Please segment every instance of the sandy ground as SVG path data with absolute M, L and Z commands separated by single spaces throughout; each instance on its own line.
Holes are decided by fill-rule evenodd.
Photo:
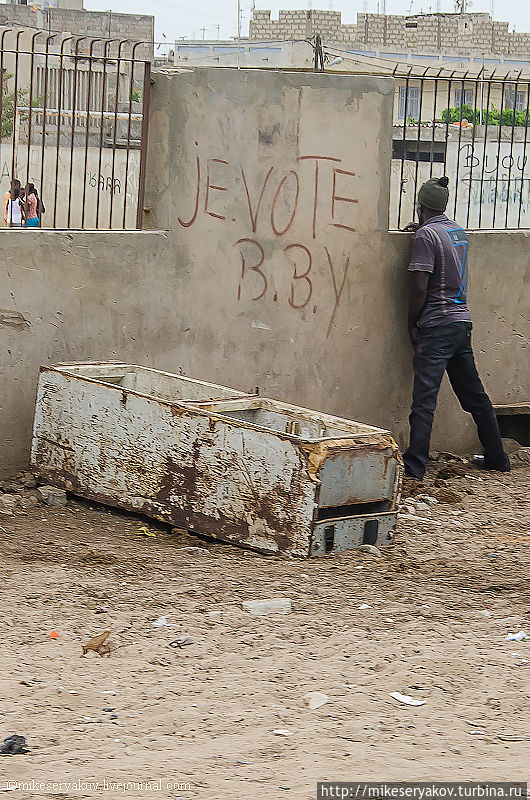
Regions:
M 154 538 L 138 535 L 139 520 L 71 499 L 64 509 L 38 505 L 1 517 L 0 741 L 14 733 L 26 735 L 30 754 L 0 758 L 0 790 L 8 780 L 62 784 L 14 791 L 5 795 L 27 798 L 116 797 L 213 798 L 315 798 L 317 780 L 427 780 L 528 779 L 530 771 L 530 642 L 506 642 L 507 634 L 530 628 L 530 472 L 524 465 L 505 475 L 468 470 L 471 477 L 450 477 L 445 486 L 468 491 L 460 503 L 435 505 L 416 514 L 421 520 L 401 517 L 395 539 L 380 558 L 355 552 L 302 561 L 263 556 L 189 537 L 149 522 Z M 242 600 L 291 597 L 292 613 L 258 618 L 241 609 Z M 110 657 L 80 656 L 82 643 L 109 628 L 115 648 Z M 162 787 L 123 791 L 115 782 L 162 781 Z M 407 707 L 388 696 L 394 690 L 425 701 L 423 706 Z M 329 702 L 311 711 L 303 697 L 309 692 L 324 692 Z M 168 643 L 186 633 L 196 642 L 179 650 Z M 164 614 L 172 627 L 154 627 L 152 622 Z M 191 544 L 205 548 L 199 552 L 183 549 Z M 54 628 L 60 638 L 47 638 Z

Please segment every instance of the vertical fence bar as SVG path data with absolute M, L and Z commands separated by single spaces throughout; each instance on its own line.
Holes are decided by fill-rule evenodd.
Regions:
M 447 87 L 447 105 L 446 110 L 445 133 L 445 147 L 443 165 L 443 174 L 445 175 L 447 171 L 447 148 L 449 136 L 450 109 L 451 107 L 450 99 L 452 79 L 453 72 L 448 80 Z
M 88 154 L 91 112 L 92 73 L 92 66 L 94 58 L 93 53 L 93 49 L 96 42 L 102 41 L 102 38 L 96 38 L 91 41 L 89 50 L 88 71 L 87 83 L 86 122 L 84 150 L 84 156 L 85 168 L 83 180 L 82 208 L 81 223 L 81 228 L 84 229 L 85 221 L 86 195 L 87 174 Z M 98 185 L 99 183 L 99 175 L 98 177 Z
M 35 45 L 36 38 L 43 33 L 39 31 L 32 35 L 31 44 L 30 67 L 30 82 L 28 110 L 27 149 L 26 158 L 27 162 L 26 167 L 25 196 L 25 219 L 24 226 L 28 228 L 28 212 L 29 208 L 28 199 L 28 192 L 30 173 L 31 141 L 32 131 L 32 120 L 33 98 Z M 38 203 L 37 205 L 37 216 L 38 214 Z
M 115 39 L 110 39 L 105 41 L 104 48 L 103 66 L 102 87 L 101 112 L 100 127 L 99 148 L 98 159 L 97 190 L 96 209 L 95 228 L 97 229 L 99 225 L 100 196 L 101 192 L 100 179 L 104 130 L 104 123 L 106 107 L 107 60 L 108 61 L 107 49 L 110 45 L 119 40 Z
M 71 206 L 73 171 L 74 148 L 76 120 L 77 88 L 78 62 L 78 51 L 79 43 L 89 37 L 84 36 L 77 38 L 75 45 L 73 80 L 72 95 L 72 113 L 70 151 L 69 179 L 68 196 L 67 227 L 70 228 L 71 212 Z
M 436 127 L 437 93 L 438 95 L 438 78 L 440 74 L 441 69 L 434 81 L 434 94 L 433 107 L 432 130 L 431 146 L 430 161 L 430 167 L 429 178 L 433 178 L 433 167 L 435 135 Z
M 498 136 L 497 156 L 495 177 L 494 201 L 492 227 L 495 227 L 496 212 L 497 202 L 498 182 L 500 162 L 500 158 L 502 137 L 502 120 L 504 108 L 505 77 L 501 82 L 501 103 L 499 115 Z
M 521 73 L 520 72 L 516 79 L 514 86 L 512 117 L 512 125 L 510 143 L 510 148 L 508 174 L 508 182 L 506 199 L 505 228 L 508 228 L 508 222 L 511 186 L 511 178 L 513 158 L 513 153 L 514 137 L 516 117 L 516 111 L 518 88 L 518 83 Z
M 527 157 L 527 140 L 529 121 L 530 117 L 529 113 L 530 109 L 530 81 L 526 85 L 526 94 L 527 98 L 526 102 L 525 121 L 525 126 L 521 175 L 521 183 L 518 215 L 517 228 L 521 227 L 521 220 L 524 184 L 524 175 Z
M 47 36 L 46 43 L 44 65 L 43 98 L 42 108 L 43 110 L 42 119 L 41 163 L 39 189 L 40 194 L 39 196 L 42 205 L 42 197 L 45 168 L 45 150 L 46 136 L 47 114 L 48 75 L 49 53 L 49 43 L 55 38 L 55 34 Z M 39 208 L 39 227 L 42 227 L 42 210 Z
M 53 227 L 56 227 L 57 206 L 58 184 L 59 165 L 60 155 L 60 141 L 61 121 L 62 105 L 63 83 L 63 72 L 64 50 L 64 45 L 73 39 L 73 36 L 69 36 L 62 40 L 60 51 L 59 68 L 57 95 L 57 116 L 56 139 L 55 179 L 54 205 L 53 218 Z
M 403 132 L 402 141 L 403 145 L 402 149 L 399 191 L 397 228 L 400 229 L 401 225 L 401 219 L 402 201 L 404 177 L 404 166 L 406 151 L 405 143 L 406 139 L 407 116 L 408 106 L 409 80 L 411 69 L 410 67 L 409 72 L 405 80 L 405 91 L 403 117 Z M 398 114 L 399 112 L 399 98 L 398 100 Z M 413 216 L 414 214 L 414 208 L 413 210 Z
M 116 138 L 118 119 L 118 104 L 119 92 L 120 72 L 122 53 L 122 48 L 129 40 L 125 39 L 119 43 L 117 64 L 116 69 L 116 82 L 114 104 L 113 133 L 112 154 L 111 179 L 110 198 L 109 223 L 109 228 L 112 229 L 112 220 L 113 208 L 114 190 L 115 168 L 116 142 Z
M 414 179 L 414 198 L 418 197 L 417 196 L 418 173 L 419 169 L 419 156 L 421 137 L 421 128 L 422 108 L 423 102 L 424 80 L 425 75 L 420 78 L 420 91 L 418 115 L 418 128 L 416 146 L 415 172 Z
M 456 170 L 455 181 L 454 204 L 454 210 L 453 217 L 455 220 L 457 213 L 458 190 L 459 184 L 459 176 L 460 158 L 461 146 L 462 128 L 463 108 L 465 96 L 465 84 L 467 73 L 466 71 L 462 79 L 460 104 L 459 127 Z
M 136 67 L 136 50 L 143 42 L 136 42 L 133 47 L 131 57 L 132 58 L 129 91 L 129 105 L 127 131 L 127 143 L 125 169 L 124 188 L 123 219 L 123 229 L 126 229 L 127 192 L 128 184 L 130 149 L 130 143 L 132 116 L 132 108 L 134 85 L 134 79 Z
M 479 230 L 481 228 L 482 214 L 482 207 L 483 191 L 485 167 L 487 163 L 487 142 L 488 136 L 489 114 L 490 100 L 491 86 L 493 82 L 493 72 L 488 80 L 488 84 L 486 104 L 486 116 L 484 130 L 484 138 L 480 184 L 479 211 L 478 226 Z
M 1 158 L 2 142 L 2 135 L 1 135 L 3 120 L 3 114 L 4 82 L 4 41 L 7 34 L 13 31 L 10 29 L 5 29 L 2 33 L 0 40 L 0 156 Z
M 481 74 L 482 70 L 481 68 L 474 85 L 473 123 L 471 147 L 471 152 L 469 178 L 468 197 L 466 223 L 466 228 L 469 227 L 471 199 L 473 179 L 474 159 L 475 137 L 477 122 L 477 111 L 478 89 L 479 85 L 478 80 Z
M 17 112 L 18 100 L 18 88 L 19 66 L 19 47 L 20 37 L 24 31 L 18 31 L 16 36 L 15 53 L 15 67 L 14 84 L 13 107 L 13 113 L 12 134 L 13 138 L 12 143 L 12 150 L 11 181 L 15 180 L 15 171 L 17 159 L 17 152 L 18 144 L 17 139 L 19 131 L 19 116 Z M 12 222 L 12 214 L 11 218 L 10 222 Z
M 143 94 L 141 146 L 139 171 L 138 194 L 137 217 L 137 229 L 142 229 L 143 221 L 143 209 L 145 189 L 145 175 L 147 156 L 150 96 L 151 84 L 151 62 L 147 60 L 144 64 L 144 79 Z

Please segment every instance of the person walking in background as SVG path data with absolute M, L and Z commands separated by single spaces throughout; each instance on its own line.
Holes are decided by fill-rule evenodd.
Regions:
M 510 471 L 510 462 L 504 450 L 497 420 L 490 400 L 483 387 L 476 368 L 471 342 L 472 320 L 467 304 L 468 262 L 468 236 L 462 228 L 444 214 L 449 198 L 448 177 L 430 179 L 420 187 L 417 198 L 419 225 L 411 224 L 408 229 L 416 229 L 409 267 L 409 300 L 408 323 L 409 335 L 415 351 L 413 360 L 414 374 L 413 398 L 410 416 L 410 445 L 404 454 L 405 474 L 410 484 L 423 479 L 428 460 L 431 433 L 438 392 L 445 371 L 463 409 L 471 414 L 477 426 L 478 435 L 484 450 L 484 456 L 480 464 L 484 469 Z
M 25 201 L 26 227 L 39 227 L 40 220 L 39 215 L 39 201 L 38 194 L 33 183 L 29 183 L 27 186 L 27 191 Z
M 25 217 L 23 203 L 21 197 L 21 188 L 14 188 L 10 193 L 10 197 L 7 202 L 6 213 L 6 220 L 8 227 L 12 228 L 23 227 Z
M 8 206 L 8 202 L 13 199 L 13 194 L 15 189 L 20 190 L 21 184 L 18 179 L 12 179 L 10 189 L 5 193 L 3 205 L 4 209 L 4 221 L 7 226 L 8 224 L 8 216 L 7 212 Z

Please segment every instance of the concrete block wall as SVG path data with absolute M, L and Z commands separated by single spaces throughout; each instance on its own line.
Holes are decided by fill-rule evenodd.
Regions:
M 342 25 L 340 11 L 312 10 L 280 10 L 278 20 L 271 20 L 271 12 L 267 10 L 255 11 L 250 24 L 250 39 L 272 39 L 305 38 L 320 32 L 325 44 L 343 43 L 353 46 L 365 45 L 393 47 L 400 50 L 416 50 L 420 52 L 444 52 L 463 55 L 489 53 L 530 57 L 530 33 L 510 33 L 508 22 L 494 21 L 488 13 L 450 14 L 406 16 L 358 13 L 356 24 Z
M 135 41 L 145 41 L 149 43 L 136 49 L 138 58 L 153 60 L 154 16 L 143 15 L 116 14 L 112 12 L 104 12 L 57 8 L 50 8 L 42 11 L 34 9 L 30 6 L 0 4 L 0 25 L 26 27 L 30 29 L 41 28 L 45 31 L 68 33 L 80 36 L 127 39 Z

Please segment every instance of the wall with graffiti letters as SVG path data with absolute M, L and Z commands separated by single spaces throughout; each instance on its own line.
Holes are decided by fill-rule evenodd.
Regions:
M 391 428 L 401 443 L 405 443 L 411 386 L 411 353 L 406 332 L 406 269 L 409 238 L 388 234 L 391 157 L 393 80 L 369 77 L 264 71 L 203 69 L 171 76 L 156 75 L 153 90 L 145 206 L 151 228 L 166 228 L 175 244 L 179 295 L 173 299 L 182 319 L 174 332 L 179 361 L 186 373 L 247 389 L 257 386 L 268 395 Z M 447 445 L 449 419 L 454 447 L 473 444 L 473 428 L 444 387 L 434 442 Z M 519 384 L 505 376 L 494 400 L 516 395 Z

